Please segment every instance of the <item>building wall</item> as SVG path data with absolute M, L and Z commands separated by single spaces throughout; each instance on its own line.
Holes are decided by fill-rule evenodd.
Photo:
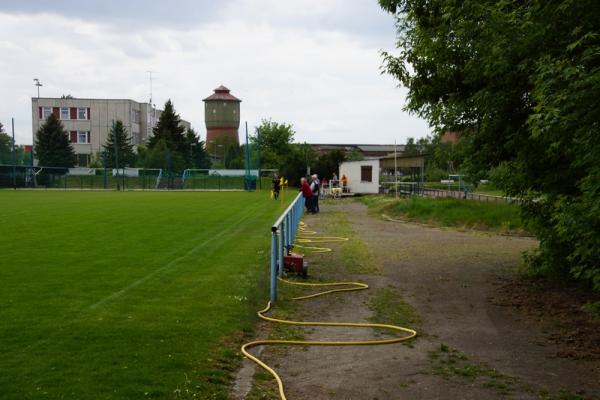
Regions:
M 380 171 L 378 159 L 370 159 L 372 160 L 351 161 L 347 161 L 340 164 L 339 173 L 338 177 L 341 179 L 344 174 L 348 179 L 348 186 L 351 193 L 379 193 L 379 177 Z M 365 181 L 361 179 L 362 173 L 362 167 L 371 167 L 371 181 Z
M 49 98 L 32 98 L 32 133 L 35 144 L 35 135 L 39 128 L 45 121 L 44 109 L 50 107 L 55 114 L 58 108 L 58 117 L 61 121 L 65 129 L 70 135 L 73 148 L 78 157 L 79 166 L 86 166 L 85 159 L 89 163 L 92 157 L 102 150 L 102 146 L 106 143 L 113 121 L 121 120 L 129 135 L 134 145 L 145 144 L 152 134 L 152 130 L 159 118 L 161 111 L 146 103 L 140 103 L 126 99 L 71 99 Z M 80 143 L 79 132 L 89 132 L 89 143 Z M 90 112 L 82 120 L 77 111 L 83 108 Z M 182 126 L 189 128 L 191 123 L 182 120 Z M 61 109 L 69 109 L 68 117 L 62 114 Z M 73 132 L 78 132 L 74 142 Z M 77 110 L 73 115 L 73 109 Z

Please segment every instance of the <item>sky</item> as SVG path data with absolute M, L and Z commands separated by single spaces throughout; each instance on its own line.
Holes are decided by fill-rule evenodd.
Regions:
M 313 143 L 350 143 L 381 144 L 404 143 L 408 137 L 421 138 L 432 132 L 426 122 L 404 111 L 406 91 L 393 77 L 381 73 L 381 50 L 394 51 L 396 36 L 393 16 L 380 9 L 376 0 L 297 0 L 293 2 L 277 0 L 172 0 L 168 1 L 138 0 L 115 1 L 111 0 L 0 0 L 0 119 L 9 135 L 11 131 L 11 118 L 15 118 L 15 135 L 17 144 L 32 144 L 31 98 L 38 95 L 33 79 L 38 78 L 43 85 L 40 89 L 40 97 L 60 97 L 63 93 L 83 98 L 116 98 L 147 102 L 150 97 L 149 71 L 153 71 L 152 92 L 153 103 L 160 109 L 171 98 L 177 112 L 205 139 L 204 110 L 202 99 L 208 97 L 218 85 L 226 85 L 241 101 L 241 137 L 245 120 L 251 132 L 264 119 L 291 124 L 296 132 L 294 141 Z

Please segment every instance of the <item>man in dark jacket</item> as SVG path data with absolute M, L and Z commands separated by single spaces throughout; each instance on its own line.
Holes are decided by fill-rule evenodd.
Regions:
M 320 184 L 317 173 L 311 176 L 312 180 L 310 186 L 312 193 L 312 213 L 318 213 L 319 211 L 319 200 Z

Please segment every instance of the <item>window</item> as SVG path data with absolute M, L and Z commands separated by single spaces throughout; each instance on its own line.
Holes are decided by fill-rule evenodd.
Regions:
M 77 154 L 77 165 L 81 167 L 83 167 L 88 166 L 89 162 L 89 159 L 90 155 L 88 154 Z
M 141 116 L 140 111 L 136 110 L 132 110 L 132 122 L 135 123 L 139 124 L 141 120 Z
M 77 134 L 77 143 L 80 144 L 89 144 L 90 142 L 90 132 L 86 131 L 78 131 Z
M 83 107 L 79 107 L 78 110 L 78 120 L 86 120 L 87 118 L 87 108 Z
M 47 119 L 52 113 L 52 107 L 43 107 L 42 110 L 42 117 L 43 119 Z
M 60 110 L 60 119 L 63 120 L 68 120 L 70 119 L 70 115 L 69 108 L 67 107 L 61 107 Z
M 372 166 L 368 165 L 369 166 L 364 165 L 362 166 L 361 167 L 361 182 L 372 182 Z

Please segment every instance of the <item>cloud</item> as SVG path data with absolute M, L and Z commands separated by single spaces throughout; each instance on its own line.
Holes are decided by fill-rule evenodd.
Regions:
M 252 127 L 265 118 L 293 124 L 299 141 L 340 143 L 344 142 L 389 143 L 426 135 L 429 131 L 425 123 L 402 112 L 405 93 L 390 76 L 380 75 L 381 58 L 378 51 L 394 42 L 394 29 L 390 29 L 384 46 L 377 38 L 381 34 L 363 24 L 370 36 L 334 21 L 345 3 L 337 0 L 305 0 L 296 8 L 284 7 L 282 3 L 269 0 L 225 1 L 198 25 L 174 26 L 168 23 L 120 29 L 114 21 L 103 18 L 88 20 L 68 14 L 25 13 L 0 13 L 0 83 L 4 93 L 0 98 L 0 119 L 6 127 L 11 116 L 15 117 L 19 143 L 31 143 L 31 97 L 36 94 L 32 79 L 39 78 L 45 86 L 41 88 L 41 97 L 57 97 L 68 92 L 76 97 L 127 98 L 146 102 L 149 96 L 148 70 L 153 70 L 157 79 L 153 82 L 154 102 L 160 106 L 170 97 L 178 112 L 205 136 L 202 98 L 209 96 L 220 83 L 228 86 L 242 101 L 241 117 Z M 349 21 L 361 19 L 354 12 L 346 13 Z M 376 5 L 371 5 L 373 16 L 380 12 Z

